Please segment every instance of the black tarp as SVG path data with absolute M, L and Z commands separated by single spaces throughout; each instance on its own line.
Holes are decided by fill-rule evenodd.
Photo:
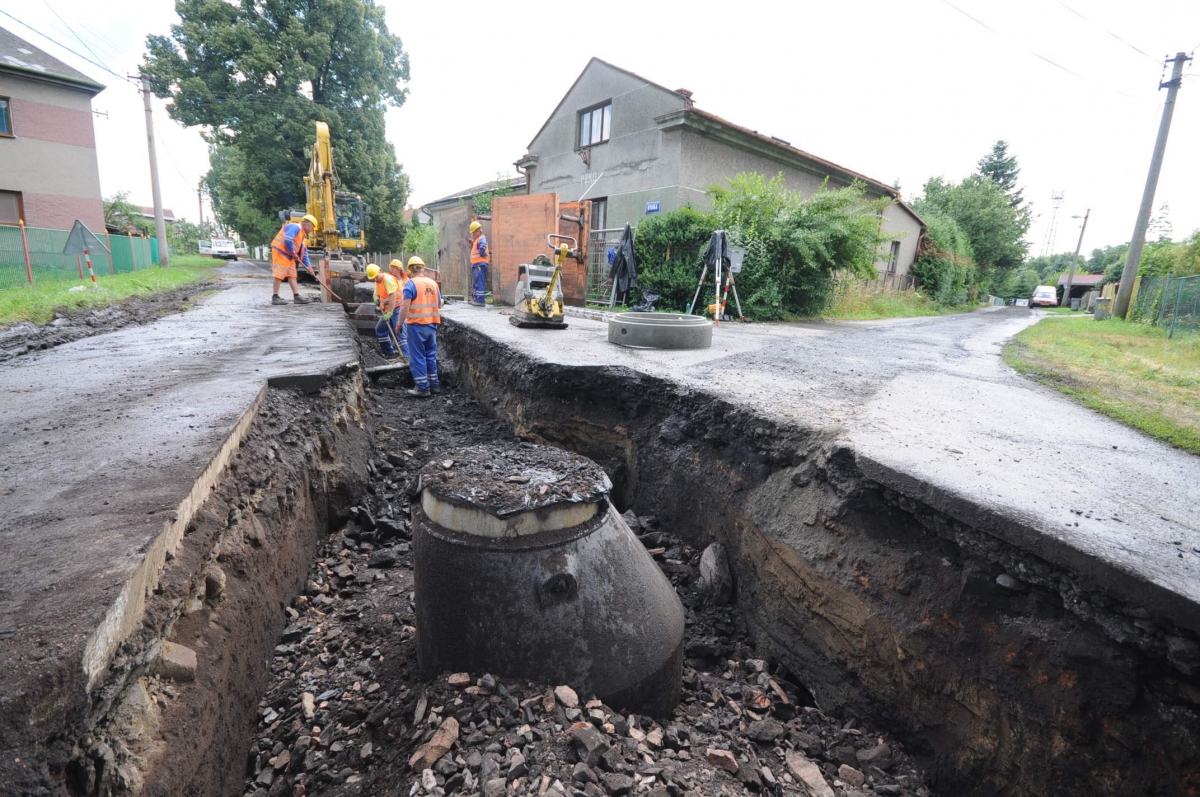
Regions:
M 704 264 L 714 270 L 719 256 L 721 260 L 722 277 L 728 273 L 731 266 L 730 249 L 725 231 L 718 230 L 712 233 L 709 243 L 704 255 Z
M 617 248 L 612 264 L 609 277 L 616 289 L 616 293 L 623 295 L 633 288 L 637 287 L 637 269 L 633 243 L 633 234 L 630 224 L 625 224 L 621 240 Z

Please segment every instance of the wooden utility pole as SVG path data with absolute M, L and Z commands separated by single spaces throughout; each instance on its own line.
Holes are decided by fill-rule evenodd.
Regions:
M 158 170 L 152 115 L 151 92 L 148 78 L 144 73 L 141 77 L 142 92 L 144 103 L 152 190 L 159 265 L 164 268 L 169 265 L 169 257 Z
M 1090 213 L 1090 209 L 1086 209 L 1077 245 L 1071 265 L 1063 296 L 1063 305 L 1069 307 L 1070 305 L 1070 294 L 1072 287 L 1074 274 L 1080 253 L 1082 242 Z M 1078 218 L 1077 216 L 1072 218 Z
M 1185 53 L 1178 52 L 1173 60 L 1174 64 L 1170 81 L 1160 84 L 1159 89 L 1166 87 L 1168 92 L 1137 219 L 1119 284 L 1113 315 L 1122 319 L 1126 317 L 1139 264 L 1162 164 L 1178 91 L 1181 85 L 1184 64 L 1192 59 Z
M 199 220 L 200 234 L 203 235 L 204 214 L 203 207 L 203 183 L 197 188 L 198 202 Z

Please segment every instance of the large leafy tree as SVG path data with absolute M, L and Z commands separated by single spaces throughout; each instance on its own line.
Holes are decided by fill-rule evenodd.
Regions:
M 978 173 L 1000 186 L 1009 197 L 1014 207 L 1020 205 L 1023 201 L 1023 191 L 1017 187 L 1020 170 L 1016 157 L 1009 155 L 1007 142 L 1001 139 L 994 144 L 992 150 L 978 162 Z
M 407 180 L 385 135 L 384 112 L 405 102 L 410 65 L 399 38 L 388 31 L 383 10 L 368 0 L 178 0 L 175 7 L 180 19 L 168 36 L 148 36 L 148 54 L 143 68 L 157 97 L 171 99 L 170 116 L 186 126 L 200 126 L 212 147 L 212 167 L 205 179 L 220 219 L 252 242 L 266 242 L 278 227 L 278 210 L 304 205 L 303 175 L 307 170 L 316 119 L 329 123 L 333 137 L 336 165 L 343 189 L 360 192 L 373 211 L 367 235 L 373 246 L 399 249 L 404 237 L 403 209 L 409 193 Z

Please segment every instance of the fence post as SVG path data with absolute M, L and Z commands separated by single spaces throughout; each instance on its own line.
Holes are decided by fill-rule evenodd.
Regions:
M 19 224 L 21 232 L 25 263 L 27 271 L 27 278 L 30 285 L 34 285 L 34 279 L 31 266 L 31 262 L 27 240 L 26 229 L 23 219 L 19 219 Z
M 136 261 L 136 252 L 134 247 L 133 240 L 134 236 L 131 234 L 127 236 L 129 244 L 132 266 L 132 270 L 136 272 L 137 268 Z
M 115 275 L 115 270 L 113 258 L 113 254 L 110 234 L 106 228 L 105 232 L 110 264 L 110 275 Z
M 1172 281 L 1172 277 L 1168 276 L 1165 283 L 1162 288 L 1159 299 L 1159 306 L 1156 320 L 1154 325 L 1160 327 L 1164 319 L 1166 311 L 1166 307 L 1168 299 L 1168 293 Z

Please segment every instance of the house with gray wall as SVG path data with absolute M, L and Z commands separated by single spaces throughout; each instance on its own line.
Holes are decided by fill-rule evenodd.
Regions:
M 515 165 L 526 175 L 529 194 L 555 192 L 563 202 L 592 200 L 592 229 L 617 228 L 688 204 L 704 210 L 711 202 L 704 189 L 742 172 L 758 172 L 770 177 L 783 174 L 786 186 L 807 196 L 819 190 L 827 179 L 830 187 L 844 187 L 860 181 L 869 197 L 894 199 L 882 214 L 882 230 L 895 236 L 889 247 L 881 251 L 878 266 L 882 277 L 908 274 L 925 227 L 919 216 L 905 205 L 892 187 L 796 148 L 788 142 L 740 126 L 697 108 L 688 89 L 672 90 L 594 57 L 531 141 L 526 154 Z
M 105 87 L 8 31 L 0 27 L 0 225 L 14 225 L 23 219 L 27 226 L 69 229 L 78 218 L 96 232 L 105 228 L 91 101 Z

